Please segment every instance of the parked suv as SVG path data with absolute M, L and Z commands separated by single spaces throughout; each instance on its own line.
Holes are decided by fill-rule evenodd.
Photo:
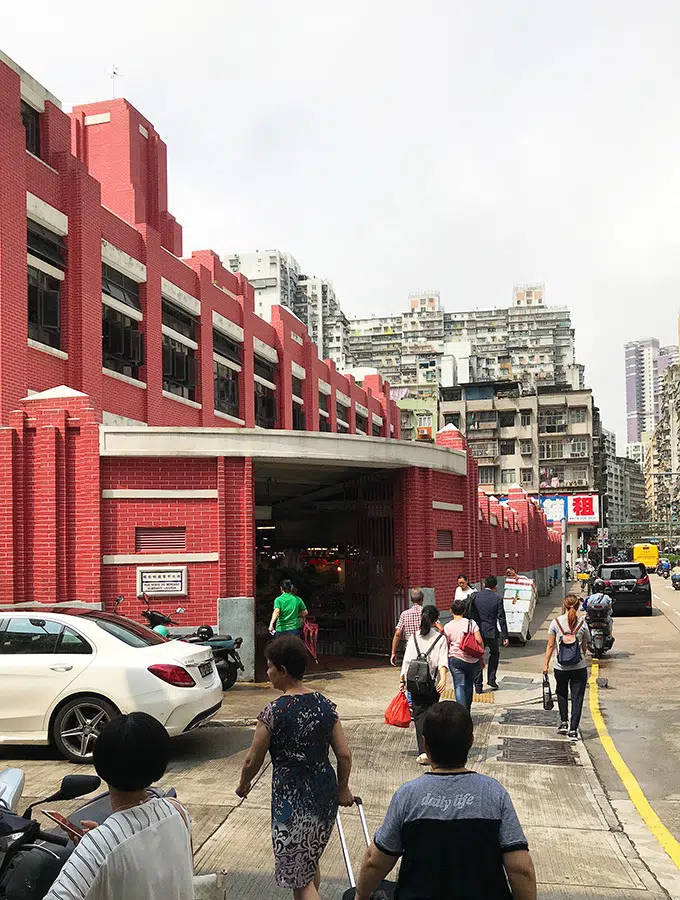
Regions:
M 622 612 L 634 612 L 649 616 L 653 615 L 652 600 L 652 589 L 645 564 L 635 562 L 615 562 L 601 565 L 597 571 L 597 577 L 602 579 L 607 587 L 607 592 L 613 599 L 613 610 L 614 614 Z

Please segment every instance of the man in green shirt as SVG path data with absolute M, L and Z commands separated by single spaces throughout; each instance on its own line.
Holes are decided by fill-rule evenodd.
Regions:
M 302 620 L 307 617 L 308 612 L 302 599 L 294 593 L 295 589 L 291 581 L 285 580 L 281 582 L 281 593 L 274 601 L 274 608 L 269 628 L 270 633 L 279 635 L 283 634 L 301 637 L 301 630 Z

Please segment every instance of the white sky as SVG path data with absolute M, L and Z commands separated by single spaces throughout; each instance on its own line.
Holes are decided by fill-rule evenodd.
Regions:
M 185 252 L 210 246 L 216 251 L 275 247 L 293 252 L 306 272 L 331 278 L 347 315 L 401 311 L 410 291 L 438 288 L 448 310 L 509 305 L 513 282 L 546 281 L 548 302 L 571 307 L 579 354 L 606 426 L 618 430 L 620 454 L 625 442 L 623 342 L 649 336 L 676 343 L 680 262 L 680 114 L 680 4 L 675 0 L 575 0 L 567 5 L 550 0 L 418 0 L 345 0 L 341 5 L 309 0 L 195 0 L 191 3 L 119 0 L 108 5 L 77 0 L 33 0 L 28 11 L 19 3 L 2 12 L 1 48 L 65 102 L 111 96 L 107 72 L 114 61 L 121 73 L 117 90 L 152 121 L 169 147 L 170 208 L 184 227 Z

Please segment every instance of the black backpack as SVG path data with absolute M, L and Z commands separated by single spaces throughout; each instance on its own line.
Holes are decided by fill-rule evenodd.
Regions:
M 565 632 L 560 623 L 557 617 L 555 621 L 562 637 L 559 641 L 557 656 L 557 661 L 562 667 L 569 668 L 575 666 L 582 661 L 581 642 L 579 632 L 583 624 L 583 618 L 579 621 L 574 631 L 569 631 Z
M 414 641 L 417 654 L 416 659 L 412 660 L 409 664 L 406 677 L 406 685 L 409 692 L 414 695 L 424 695 L 433 693 L 435 689 L 435 682 L 431 674 L 428 659 L 431 652 L 439 640 L 445 636 L 440 632 L 426 653 L 422 653 L 418 645 L 417 638 L 414 634 Z

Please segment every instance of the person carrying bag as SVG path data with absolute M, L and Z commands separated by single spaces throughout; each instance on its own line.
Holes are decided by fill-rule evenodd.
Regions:
M 590 632 L 584 617 L 578 617 L 577 611 L 582 601 L 576 594 L 570 594 L 565 597 L 563 605 L 564 613 L 553 620 L 549 628 L 543 672 L 544 676 L 548 676 L 550 661 L 557 645 L 557 651 L 554 667 L 557 700 L 560 713 L 559 734 L 566 734 L 572 742 L 578 740 L 578 732 L 588 675 L 586 653 L 590 638 Z M 571 717 L 569 721 L 568 708 L 569 693 L 571 696 Z
M 409 637 L 402 665 L 400 679 L 402 692 L 410 691 L 418 748 L 418 762 L 422 765 L 428 765 L 428 758 L 424 751 L 422 728 L 423 718 L 428 709 L 437 702 L 446 688 L 448 665 L 447 642 L 444 638 L 444 634 L 435 626 L 439 618 L 439 612 L 435 606 L 430 605 L 423 608 L 419 635 Z

